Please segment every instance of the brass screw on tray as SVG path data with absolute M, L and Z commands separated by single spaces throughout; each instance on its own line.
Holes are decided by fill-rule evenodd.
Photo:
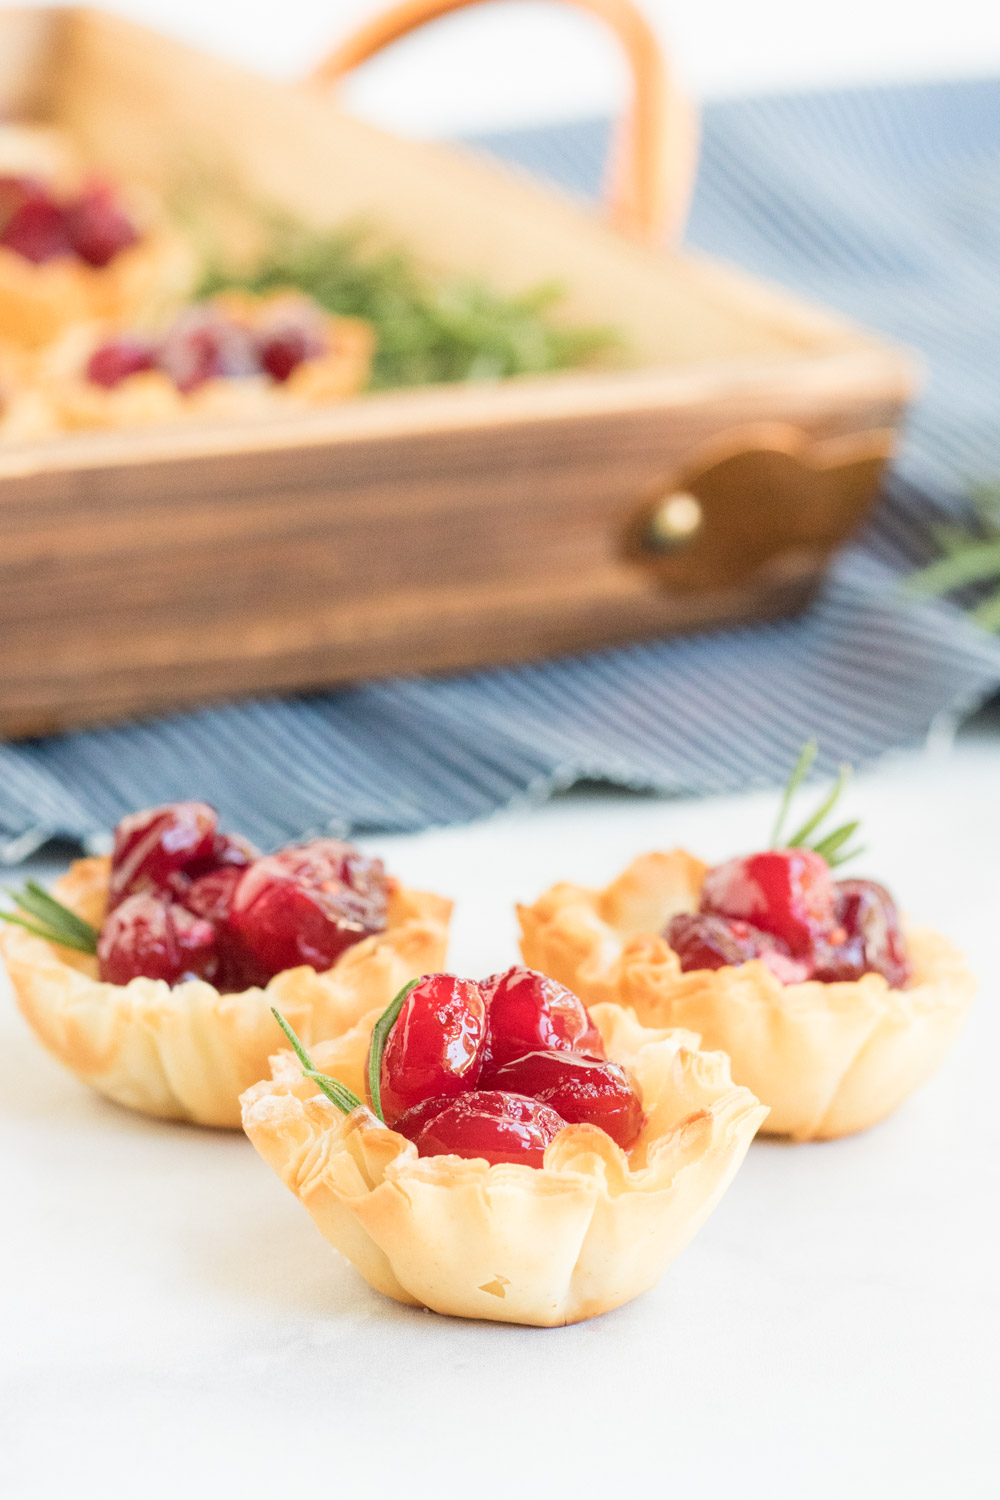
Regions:
M 647 545 L 654 551 L 669 551 L 684 545 L 698 533 L 703 521 L 703 511 L 700 503 L 695 496 L 685 491 L 677 491 L 666 496 L 659 502 L 650 515 L 647 525 Z

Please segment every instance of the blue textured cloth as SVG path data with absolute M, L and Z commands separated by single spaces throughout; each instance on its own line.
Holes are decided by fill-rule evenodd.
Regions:
M 1000 82 L 989 81 L 784 97 L 714 105 L 706 111 L 701 169 L 689 241 L 813 297 L 924 352 L 931 372 L 926 391 L 911 413 L 899 462 L 874 523 L 838 561 L 816 605 L 799 619 L 445 679 L 394 680 L 322 695 L 239 705 L 147 723 L 0 747 L 0 855 L 17 859 L 55 833 L 88 842 L 131 808 L 186 795 L 214 801 L 226 821 L 266 845 L 316 831 L 407 830 L 470 818 L 588 777 L 676 793 L 715 791 L 782 779 L 805 737 L 819 735 L 825 769 L 844 759 L 864 764 L 891 748 L 919 743 L 935 719 L 967 710 L 1000 684 L 1000 642 L 975 629 L 947 604 L 907 602 L 897 590 L 900 574 L 929 555 L 928 524 L 959 503 L 969 481 L 1000 476 Z M 596 123 L 484 139 L 482 146 L 586 195 L 596 191 L 607 127 Z

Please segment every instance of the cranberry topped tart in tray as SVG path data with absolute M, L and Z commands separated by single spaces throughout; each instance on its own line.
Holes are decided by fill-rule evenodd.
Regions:
M 404 987 L 384 1012 L 373 1011 L 348 1033 L 305 1051 L 293 1029 L 279 1017 L 294 1049 L 272 1059 L 272 1081 L 258 1083 L 243 1096 L 243 1125 L 257 1149 L 301 1201 L 324 1236 L 354 1264 L 369 1284 L 397 1300 L 454 1315 L 545 1326 L 579 1321 L 621 1305 L 652 1286 L 703 1221 L 728 1185 L 766 1111 L 746 1088 L 733 1085 L 725 1056 L 698 1051 L 698 1038 L 683 1030 L 646 1028 L 619 1005 L 601 1005 L 589 1013 L 576 995 L 542 974 L 518 967 L 479 982 L 436 972 Z
M 339 1035 L 375 1006 L 384 1006 L 405 982 L 445 959 L 450 903 L 437 895 L 403 889 L 376 860 L 333 838 L 319 838 L 263 856 L 239 835 L 219 832 L 217 814 L 204 802 L 182 802 L 136 812 L 117 825 L 111 858 L 77 860 L 50 895 L 32 883 L 13 897 L 19 910 L 1 912 L 0 946 L 20 1008 L 47 1048 L 81 1078 L 114 1100 L 152 1115 L 232 1128 L 240 1125 L 239 1094 L 267 1073 L 268 1057 L 281 1038 L 270 1008 L 277 1004 L 309 1041 Z
M 176 306 L 189 294 L 197 273 L 196 257 L 186 240 L 171 227 L 150 195 L 128 190 L 84 168 L 69 137 L 57 130 L 0 122 L 0 345 L 29 351 L 48 344 L 74 325 L 97 319 L 128 320 L 141 323 Z
M 944 938 L 929 930 L 904 928 L 889 891 L 870 879 L 834 879 L 833 869 L 857 851 L 847 851 L 858 824 L 850 822 L 824 835 L 821 828 L 843 786 L 846 772 L 817 811 L 788 839 L 781 835 L 792 798 L 815 756 L 815 746 L 807 746 L 786 791 L 771 848 L 710 868 L 684 851 L 643 855 L 602 892 L 568 884 L 555 885 L 532 906 L 519 908 L 524 959 L 575 989 L 589 1003 L 608 1000 L 632 1005 L 642 1022 L 687 1026 L 730 1055 L 734 1075 L 771 1108 L 765 1131 L 801 1139 L 837 1137 L 869 1127 L 886 1117 L 935 1070 L 962 1024 L 976 985 L 961 956 Z
M 21 370 L 30 377 L 24 400 L 13 399 L 0 422 L 0 436 L 33 437 L 90 428 L 114 429 L 185 420 L 248 418 L 279 410 L 328 404 L 357 394 L 368 381 L 373 347 L 372 329 L 361 319 L 329 316 L 309 298 L 290 290 L 260 297 L 231 293 L 187 305 L 159 332 L 99 322 L 75 325 Z

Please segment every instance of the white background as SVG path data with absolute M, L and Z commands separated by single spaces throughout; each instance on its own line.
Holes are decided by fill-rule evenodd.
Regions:
M 887 79 L 924 78 L 1000 72 L 1000 0 L 641 0 L 641 6 L 668 46 L 687 85 L 698 97 Z M 606 113 L 622 98 L 625 85 L 616 49 L 599 23 L 551 0 L 544 4 L 503 0 L 442 20 L 370 65 L 347 92 L 351 107 L 375 120 L 418 135 L 487 129 Z M 331 44 L 387 4 L 385 0 L 113 0 L 108 7 L 275 75 L 294 77 L 309 68 Z

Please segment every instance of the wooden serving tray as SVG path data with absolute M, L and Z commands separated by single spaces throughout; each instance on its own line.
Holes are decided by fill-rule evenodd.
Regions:
M 314 688 L 374 675 L 470 667 L 787 612 L 810 597 L 832 553 L 868 510 L 913 378 L 910 359 L 844 322 L 700 256 L 649 243 L 685 197 L 682 113 L 623 0 L 588 0 L 619 27 L 637 67 L 637 101 L 621 153 L 616 228 L 545 188 L 460 150 L 396 139 L 342 113 L 320 89 L 273 84 L 102 13 L 86 10 L 0 12 L 0 110 L 9 117 L 52 122 L 73 132 L 89 160 L 118 178 L 169 192 L 178 160 L 189 159 L 318 227 L 359 219 L 376 223 L 439 267 L 470 272 L 507 291 L 555 278 L 565 287 L 567 318 L 619 328 L 629 349 L 630 368 L 367 396 L 340 406 L 256 422 L 77 436 L 0 451 L 0 732 L 13 737 L 264 691 Z M 320 70 L 330 78 L 452 0 L 419 0 Z

